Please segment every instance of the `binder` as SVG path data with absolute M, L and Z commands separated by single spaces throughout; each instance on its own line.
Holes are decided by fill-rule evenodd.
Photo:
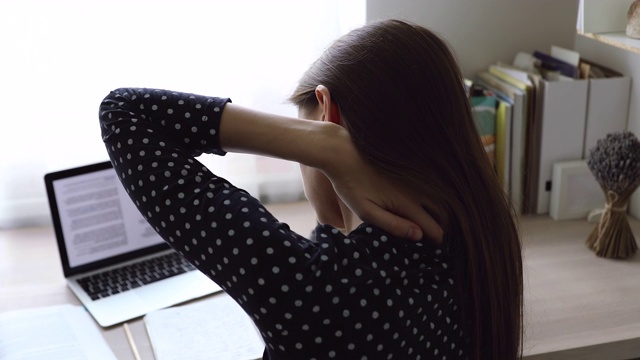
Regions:
M 511 179 L 510 187 L 511 193 L 511 200 L 516 211 L 519 215 L 523 213 L 524 195 L 524 179 L 526 159 L 526 116 L 527 112 L 526 103 L 526 97 L 524 91 L 515 95 L 514 100 L 512 116 L 511 161 L 510 175 Z
M 589 150 L 596 145 L 598 139 L 604 138 L 609 133 L 623 131 L 627 129 L 628 114 L 629 110 L 631 78 L 629 77 L 617 76 L 619 77 L 612 77 L 589 80 L 589 89 L 587 114 L 583 153 L 583 158 L 587 158 L 589 154 Z
M 550 82 L 542 80 L 540 84 L 541 88 L 541 102 L 539 161 L 538 167 L 537 200 L 535 213 L 540 214 L 549 213 L 552 181 L 553 164 L 557 162 L 581 159 L 583 154 L 587 107 L 589 80 L 579 80 Z

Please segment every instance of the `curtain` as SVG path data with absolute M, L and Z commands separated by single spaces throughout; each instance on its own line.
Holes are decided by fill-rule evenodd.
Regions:
M 336 37 L 365 22 L 365 0 L 297 0 L 241 1 L 183 0 L 179 1 L 123 0 L 61 1 L 25 0 L 1 2 L 0 7 L 0 119 L 3 128 L 0 132 L 0 228 L 48 223 L 50 219 L 43 178 L 44 173 L 107 160 L 107 155 L 101 140 L 97 117 L 98 104 L 110 90 L 120 87 L 154 87 L 231 98 L 237 104 L 294 117 L 297 110 L 285 101 L 304 71 Z M 226 157 L 202 156 L 200 160 L 220 175 L 265 201 L 293 200 L 303 196 L 297 164 L 274 159 L 229 153 Z

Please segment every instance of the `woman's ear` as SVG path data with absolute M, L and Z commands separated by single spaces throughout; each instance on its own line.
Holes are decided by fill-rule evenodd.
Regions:
M 342 122 L 339 109 L 336 103 L 332 101 L 330 91 L 326 86 L 322 85 L 318 85 L 315 90 L 315 94 L 321 111 L 321 121 L 328 121 L 342 126 Z

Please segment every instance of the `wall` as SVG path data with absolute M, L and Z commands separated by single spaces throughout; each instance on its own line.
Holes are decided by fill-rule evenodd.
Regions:
M 389 18 L 399 18 L 420 24 L 442 34 L 450 43 L 457 55 L 465 76 L 472 78 L 474 74 L 499 60 L 510 63 L 518 51 L 532 52 L 535 50 L 548 51 L 550 45 L 572 48 L 574 41 L 579 0 L 538 0 L 534 1 L 518 0 L 461 1 L 443 0 L 367 0 L 367 21 Z
M 29 226 L 51 223 L 43 179 L 44 173 L 106 160 L 107 156 L 97 121 L 97 106 L 109 90 L 124 86 L 154 87 L 229 97 L 235 102 L 258 110 L 293 116 L 297 114 L 295 107 L 286 102 L 300 77 L 327 45 L 347 29 L 363 23 L 365 18 L 365 0 L 269 0 L 217 1 L 181 0 L 178 7 L 173 1 L 83 0 L 50 1 L 46 0 L 0 1 L 0 123 L 8 125 L 0 131 L 0 228 Z M 241 154 L 229 154 L 225 157 L 203 156 L 198 159 L 218 174 L 257 196 L 273 201 L 301 195 L 302 190 L 298 166 L 293 163 Z
M 640 53 L 631 52 L 618 47 L 612 46 L 582 35 L 577 35 L 575 41 L 575 49 L 580 52 L 584 58 L 603 65 L 618 71 L 627 76 L 632 77 L 627 129 L 640 137 L 640 104 L 637 100 L 640 93 L 640 59 Z M 640 192 L 636 191 L 632 198 L 630 205 L 630 214 L 637 218 L 640 218 Z
M 616 32 L 625 30 L 627 22 L 627 13 L 633 0 L 584 0 L 584 33 Z

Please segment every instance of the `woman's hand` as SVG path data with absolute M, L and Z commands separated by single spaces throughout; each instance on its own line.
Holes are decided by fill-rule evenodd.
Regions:
M 425 237 L 437 243 L 442 242 L 443 232 L 441 227 L 422 206 L 428 202 L 422 196 L 403 185 L 379 174 L 360 157 L 346 130 L 338 125 L 331 129 L 336 132 L 332 137 L 335 142 L 336 149 L 332 152 L 334 156 L 321 168 L 325 173 L 332 183 L 336 192 L 345 204 L 364 221 L 372 223 L 394 235 L 418 241 Z

